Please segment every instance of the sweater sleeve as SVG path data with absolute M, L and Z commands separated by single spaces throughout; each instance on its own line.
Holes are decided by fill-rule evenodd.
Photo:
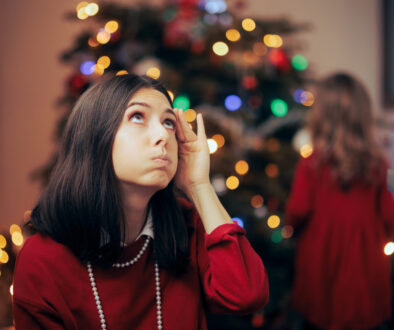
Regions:
M 290 195 L 287 201 L 286 208 L 286 222 L 290 225 L 296 226 L 300 224 L 305 220 L 306 220 L 312 211 L 313 203 L 313 196 L 314 192 L 313 187 L 313 180 L 311 177 L 311 173 L 309 173 L 307 163 L 308 159 L 301 159 L 297 165 L 294 176 L 291 190 Z
M 65 305 L 62 294 L 59 291 L 51 275 L 40 250 L 28 239 L 18 255 L 14 273 L 14 284 L 13 311 L 15 327 L 16 330 L 29 329 L 29 330 L 44 329 L 58 330 L 63 329 L 76 329 L 73 323 L 65 319 L 66 313 L 59 314 L 59 308 Z M 62 309 L 67 310 L 67 308 Z
M 245 235 L 244 229 L 235 224 L 223 224 L 207 235 L 196 211 L 194 216 L 197 218 L 198 236 L 198 262 L 199 270 L 204 292 L 205 299 L 209 311 L 213 313 L 225 313 L 246 314 L 251 313 L 264 307 L 268 303 L 269 291 L 268 278 L 262 261 L 253 249 Z

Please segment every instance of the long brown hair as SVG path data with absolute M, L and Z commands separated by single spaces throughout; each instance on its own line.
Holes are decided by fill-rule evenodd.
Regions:
M 314 147 L 317 165 L 328 164 L 335 178 L 339 180 L 342 187 L 349 187 L 355 180 L 360 179 L 368 184 L 373 184 L 377 177 L 383 173 L 384 158 L 373 132 L 373 117 L 369 95 L 365 87 L 355 78 L 345 73 L 336 73 L 320 81 L 317 85 L 316 101 L 308 122 Z

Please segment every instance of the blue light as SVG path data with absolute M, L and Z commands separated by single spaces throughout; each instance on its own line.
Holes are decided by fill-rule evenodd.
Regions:
M 231 111 L 235 111 L 239 109 L 241 107 L 242 103 L 241 98 L 236 95 L 230 95 L 225 98 L 225 102 L 224 103 L 227 110 Z
M 299 89 L 298 89 L 294 91 L 293 96 L 294 100 L 299 104 L 301 104 L 301 96 L 304 91 L 305 90 Z
M 205 9 L 208 13 L 213 14 L 223 13 L 227 8 L 227 4 L 222 0 L 206 0 L 205 3 Z
M 95 70 L 95 62 L 93 61 L 86 61 L 81 64 L 80 69 L 81 73 L 85 75 L 89 75 L 92 74 Z
M 233 217 L 232 220 L 236 222 L 240 227 L 244 228 L 244 224 L 243 220 L 237 217 Z

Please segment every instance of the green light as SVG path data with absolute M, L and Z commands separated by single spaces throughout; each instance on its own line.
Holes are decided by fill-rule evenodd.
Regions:
M 288 107 L 285 101 L 284 101 L 280 99 L 274 99 L 271 103 L 271 110 L 274 115 L 278 117 L 282 117 L 286 115 L 288 111 Z
M 293 56 L 291 61 L 292 65 L 296 70 L 301 71 L 307 69 L 308 65 L 308 61 L 307 60 L 303 55 L 299 54 Z
M 188 97 L 184 95 L 179 95 L 181 96 L 176 97 L 173 103 L 174 108 L 176 108 L 184 110 L 184 111 L 190 108 L 190 102 Z
M 281 230 L 279 229 L 275 231 L 274 231 L 271 236 L 271 240 L 275 243 L 280 243 L 283 239 L 281 232 Z

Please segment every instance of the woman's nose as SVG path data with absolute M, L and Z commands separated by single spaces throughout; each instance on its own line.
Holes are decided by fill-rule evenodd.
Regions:
M 156 145 L 166 145 L 168 141 L 169 135 L 169 133 L 167 129 L 160 123 L 155 125 L 154 126 L 152 129 L 152 136 L 153 144 Z

